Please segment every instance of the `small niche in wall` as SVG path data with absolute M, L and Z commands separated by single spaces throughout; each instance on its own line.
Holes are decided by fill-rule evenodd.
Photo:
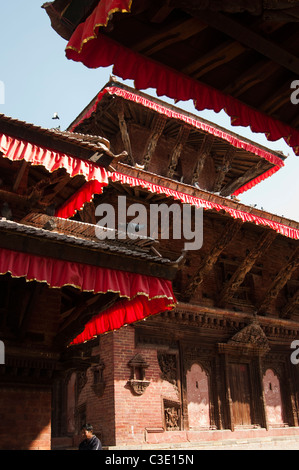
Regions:
M 140 354 L 136 354 L 129 362 L 128 365 L 131 369 L 131 377 L 128 383 L 133 392 L 137 395 L 142 395 L 150 383 L 150 381 L 146 381 L 145 372 L 149 365 L 145 360 Z

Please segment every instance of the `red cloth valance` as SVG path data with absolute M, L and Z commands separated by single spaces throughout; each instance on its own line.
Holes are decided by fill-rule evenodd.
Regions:
M 68 48 L 75 50 L 76 52 L 81 53 L 85 45 L 90 41 L 97 38 L 100 27 L 106 27 L 112 15 L 117 12 L 126 13 L 130 12 L 131 8 L 132 0 L 101 0 L 90 15 L 85 22 L 80 24 L 76 30 L 76 39 L 71 43 L 69 43 Z
M 87 181 L 96 180 L 104 186 L 108 184 L 108 174 L 105 168 L 98 166 L 92 162 L 84 160 L 61 153 L 53 151 L 43 147 L 38 146 L 26 141 L 22 140 L 0 133 L 0 152 L 4 155 L 2 156 L 9 159 L 12 161 L 20 161 L 24 160 L 33 165 L 43 165 L 49 172 L 53 172 L 59 169 L 64 168 L 71 177 L 78 175 L 83 175 Z
M 250 127 L 253 132 L 260 132 L 265 134 L 268 140 L 273 141 L 283 138 L 298 156 L 299 154 L 299 131 L 241 102 L 237 99 L 223 93 L 205 84 L 195 80 L 175 70 L 131 50 L 104 35 L 99 32 L 99 26 L 106 26 L 109 12 L 118 11 L 130 12 L 131 4 L 130 0 L 101 0 L 89 18 L 78 26 L 71 37 L 66 49 L 66 58 L 80 62 L 90 68 L 106 67 L 113 65 L 113 73 L 123 79 L 134 79 L 136 89 L 155 88 L 159 97 L 165 95 L 176 100 L 193 100 L 197 110 L 211 109 L 217 112 L 224 110 L 230 116 L 232 125 Z
M 52 288 L 60 288 L 64 286 L 71 286 L 86 292 L 101 293 L 114 292 L 119 294 L 121 300 L 116 304 L 93 318 L 80 336 L 74 340 L 75 343 L 86 341 L 97 335 L 119 328 L 124 325 L 140 320 L 148 316 L 172 309 L 176 305 L 176 300 L 172 290 L 172 286 L 170 281 L 149 276 L 79 263 L 72 262 L 13 251 L 0 248 L 0 275 L 9 273 L 14 277 L 23 277 L 28 281 L 44 282 Z
M 244 210 L 240 210 L 221 204 L 213 202 L 178 191 L 137 178 L 117 172 L 109 173 L 109 177 L 113 183 L 117 181 L 135 187 L 139 186 L 153 193 L 162 194 L 199 208 L 203 208 L 209 210 L 222 210 L 229 214 L 234 218 L 240 218 L 244 222 L 249 222 L 269 227 L 278 233 L 284 236 L 295 239 L 299 239 L 299 230 L 278 222 L 273 221 L 269 219 L 252 214 Z M 70 200 L 69 204 L 67 200 L 60 211 L 59 208 L 55 215 L 58 217 L 69 218 L 75 215 L 76 211 L 81 209 L 85 202 L 90 202 L 93 198 L 94 194 L 96 194 L 97 182 L 91 181 L 85 184 Z M 76 209 L 76 201 L 79 203 Z

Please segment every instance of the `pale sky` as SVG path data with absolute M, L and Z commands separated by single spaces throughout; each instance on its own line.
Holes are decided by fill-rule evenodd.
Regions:
M 0 113 L 18 119 L 46 128 L 50 128 L 58 124 L 51 119 L 55 111 L 61 116 L 59 123 L 63 131 L 109 80 L 112 71 L 111 67 L 94 70 L 88 69 L 81 64 L 66 59 L 65 54 L 66 41 L 60 37 L 51 27 L 49 18 L 41 6 L 44 0 L 31 0 L 27 3 L 23 0 L 12 0 L 5 2 L 1 1 L 0 12 L 0 82 L 4 87 L 4 103 L 0 100 Z M 299 222 L 299 185 L 298 181 L 299 171 L 299 159 L 282 139 L 276 142 L 269 142 L 262 134 L 253 134 L 249 129 L 230 126 L 230 119 L 222 112 L 218 114 L 208 111 L 200 113 L 195 110 L 192 104 L 178 102 L 177 106 L 246 137 L 271 149 L 281 151 L 288 157 L 283 168 L 274 175 L 239 197 L 244 204 L 257 204 L 257 207 L 273 213 Z M 145 92 L 155 96 L 154 90 L 143 90 Z M 158 97 L 166 101 L 173 103 L 165 97 Z M 134 85 L 129 81 L 125 81 L 130 86 Z

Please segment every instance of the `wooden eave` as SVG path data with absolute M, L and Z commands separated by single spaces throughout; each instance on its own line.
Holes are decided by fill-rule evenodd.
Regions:
M 219 183 L 215 185 L 214 192 L 222 192 L 226 196 L 275 167 L 275 164 L 256 154 L 245 149 L 235 147 L 224 138 L 218 137 L 193 125 L 185 123 L 182 119 L 165 117 L 166 121 L 160 138 L 172 139 L 174 143 L 182 129 L 188 129 L 188 136 L 184 139 L 183 147 L 184 151 L 195 150 L 198 154 L 199 161 L 204 150 L 205 141 L 208 137 L 212 141 L 208 151 L 213 160 Z M 87 119 L 82 121 L 85 113 L 93 107 L 96 101 L 95 97 L 91 102 L 70 125 L 69 129 L 74 128 L 76 132 L 86 133 L 88 132 L 95 133 L 99 132 L 111 141 L 118 133 L 120 129 L 119 114 L 119 109 L 123 107 L 124 120 L 128 129 L 134 124 L 143 128 L 147 131 L 152 128 L 159 113 L 151 108 L 116 95 L 111 92 L 106 94 L 99 102 L 95 110 Z M 251 145 L 257 149 L 270 153 L 282 162 L 287 158 L 280 152 L 272 151 L 246 138 L 240 136 L 210 122 L 146 94 L 126 86 L 113 80 L 102 89 L 117 87 L 144 98 L 166 109 L 171 110 L 194 121 L 208 126 L 222 133 L 227 134 L 233 138 Z M 133 147 L 134 135 L 132 130 L 132 134 L 127 133 Z M 165 166 L 164 176 L 168 176 L 167 160 Z M 192 182 L 183 178 L 186 183 Z M 149 167 L 153 172 L 155 170 Z
M 168 66 L 239 100 L 243 103 L 264 113 L 296 129 L 299 123 L 298 110 L 290 101 L 290 86 L 293 81 L 298 79 L 299 69 L 298 47 L 299 41 L 298 25 L 299 17 L 299 7 L 298 2 L 280 0 L 269 2 L 257 1 L 253 2 L 224 0 L 223 2 L 210 1 L 206 2 L 175 0 L 151 1 L 144 0 L 133 3 L 130 14 L 115 13 L 109 24 L 109 29 L 102 28 L 102 32 L 127 47 L 166 66 Z M 56 0 L 53 4 L 61 16 L 58 22 L 60 26 L 67 20 L 67 14 Z M 83 21 L 84 17 L 77 8 L 77 22 Z M 68 40 L 75 27 L 65 36 Z
M 274 222 L 279 223 L 298 230 L 299 228 L 299 223 L 295 221 L 270 213 L 270 212 L 246 205 L 237 200 L 225 197 L 206 191 L 193 187 L 195 186 L 190 185 L 140 169 L 132 167 L 129 165 L 122 163 L 118 163 L 114 169 L 119 172 L 138 179 L 139 178 L 148 182 L 168 188 L 173 190 L 179 192 L 224 206 L 263 218 L 267 219 Z M 114 183 L 114 185 L 123 186 L 123 183 Z M 170 196 L 165 196 L 165 198 L 170 198 Z M 137 188 L 141 191 L 142 191 L 142 188 Z
M 15 221 L 21 221 L 24 216 L 31 212 L 37 211 L 45 212 L 50 206 L 52 211 L 61 205 L 86 183 L 86 179 L 81 174 L 71 177 L 62 167 L 51 173 L 42 165 L 33 165 L 24 161 L 12 161 L 2 156 L 0 151 L 0 166 L 1 170 L 0 187 L 0 206 L 4 202 L 8 203 L 13 211 L 13 217 Z M 95 155 L 99 157 L 96 164 L 108 168 L 110 164 L 123 156 L 113 154 L 110 149 L 110 142 L 103 137 L 76 133 L 54 129 L 47 129 L 0 114 L 0 121 L 1 133 L 16 139 L 21 140 L 45 149 L 67 155 L 73 158 L 84 160 L 91 160 Z
M 86 264 L 113 269 L 158 277 L 166 279 L 173 279 L 177 270 L 177 264 L 168 259 L 139 246 L 133 243 L 129 244 L 108 240 L 97 240 L 95 234 L 95 226 L 75 221 L 64 221 L 67 226 L 67 230 L 62 230 L 61 221 L 57 218 L 39 214 L 31 215 L 22 223 L 18 223 L 4 219 L 0 219 L 0 244 L 1 248 L 39 256 Z M 45 228 L 47 221 L 61 226 L 58 230 Z M 86 236 L 80 236 L 80 230 L 85 233 L 89 230 L 94 235 Z
M 16 138 L 25 140 L 39 146 L 55 151 L 68 154 L 74 157 L 88 160 L 93 154 L 100 151 L 103 152 L 103 147 L 97 144 L 101 144 L 107 147 L 107 154 L 109 154 L 110 144 L 108 140 L 100 136 L 81 135 L 79 134 L 66 132 L 55 129 L 47 129 L 0 114 L 0 120 L 1 132 L 8 135 Z

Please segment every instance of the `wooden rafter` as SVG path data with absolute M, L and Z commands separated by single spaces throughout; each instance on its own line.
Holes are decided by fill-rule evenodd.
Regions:
M 268 167 L 268 162 L 264 160 L 260 160 L 255 166 L 246 171 L 243 175 L 229 183 L 224 187 L 222 188 L 221 193 L 222 196 L 227 196 L 231 194 L 237 189 L 241 187 L 241 186 L 259 175 L 265 171 Z
M 270 77 L 273 73 L 279 69 L 279 65 L 274 63 L 271 61 L 265 61 L 261 60 L 249 69 L 245 70 L 243 74 L 239 75 L 237 79 L 229 84 L 223 91 L 224 93 L 229 94 L 235 97 L 239 97 L 249 89 L 265 80 Z
M 229 148 L 223 157 L 223 161 L 221 166 L 218 169 L 214 188 L 214 192 L 220 192 L 227 173 L 230 171 L 232 162 L 236 153 L 236 149 L 233 147 L 229 147 Z
M 181 153 L 190 133 L 190 128 L 183 125 L 181 127 L 177 137 L 177 139 L 172 152 L 168 168 L 167 176 L 171 178 L 172 178 L 175 172 Z
M 121 134 L 123 144 L 125 149 L 128 154 L 129 159 L 131 164 L 133 165 L 135 164 L 134 159 L 132 154 L 132 150 L 130 138 L 126 123 L 124 109 L 124 105 L 123 101 L 120 101 L 117 107 L 117 112 Z
M 185 290 L 184 297 L 186 300 L 190 300 L 195 293 L 202 282 L 206 273 L 209 272 L 216 263 L 221 253 L 232 240 L 239 231 L 242 225 L 242 221 L 238 219 L 236 220 L 230 221 L 225 225 L 224 229 L 217 240 L 212 248 L 202 261 L 200 265 L 188 286 Z
M 143 159 L 144 169 L 147 170 L 155 150 L 159 139 L 163 132 L 166 122 L 166 117 L 161 115 L 159 115 L 154 119 L 152 130 L 148 139 L 145 149 L 145 153 Z
M 278 295 L 281 290 L 290 279 L 292 275 L 299 265 L 299 246 L 294 252 L 290 258 L 287 264 L 280 270 L 266 294 L 263 300 L 258 308 L 257 313 L 264 314 L 267 310 L 271 304 Z
M 299 288 L 292 297 L 286 304 L 282 309 L 280 313 L 280 318 L 290 318 L 291 316 L 291 314 L 296 306 L 299 305 Z
M 83 208 L 80 212 L 80 217 L 82 221 L 83 222 L 91 224 L 96 224 L 95 207 L 95 205 L 93 201 L 89 202 L 86 202 L 83 207 Z
M 280 108 L 286 104 L 290 102 L 290 98 L 291 92 L 290 87 L 290 83 L 288 80 L 281 88 L 276 90 L 275 96 L 271 96 L 265 101 L 261 104 L 261 110 L 268 114 L 272 115 Z
M 268 249 L 275 239 L 277 235 L 275 231 L 266 231 L 260 238 L 258 242 L 246 257 L 236 270 L 230 279 L 225 285 L 222 291 L 219 296 L 218 304 L 222 305 L 230 301 L 234 294 L 243 282 L 247 274 L 252 268 L 259 257 Z
M 218 30 L 244 45 L 260 53 L 274 62 L 280 64 L 281 66 L 294 73 L 298 76 L 299 74 L 299 58 L 278 45 L 235 20 L 218 12 L 213 11 L 204 11 L 196 12 L 192 11 L 193 16 L 197 16 L 208 25 Z M 184 9 L 188 12 L 188 8 Z
M 19 338 L 23 338 L 27 331 L 30 319 L 33 314 L 35 306 L 38 301 L 40 295 L 45 287 L 43 284 L 37 282 L 32 285 L 30 290 L 24 291 L 27 295 L 27 302 L 25 301 L 26 295 L 24 297 L 24 308 L 20 313 L 18 331 L 17 333 Z
M 67 345 L 71 339 L 72 339 L 83 330 L 84 326 L 93 316 L 108 308 L 115 303 L 119 296 L 114 293 L 108 293 L 104 295 L 102 294 L 94 295 L 89 299 L 81 302 L 73 308 L 62 314 L 61 319 L 61 324 L 56 337 L 55 340 L 57 344 L 62 344 Z
M 223 64 L 228 62 L 232 60 L 244 52 L 246 49 L 241 43 L 228 41 L 218 46 L 214 49 L 203 55 L 195 61 L 182 70 L 182 72 L 193 77 L 197 79 L 207 73 Z
M 142 41 L 134 47 L 135 51 L 151 55 L 168 46 L 187 39 L 200 32 L 205 29 L 207 25 L 197 19 L 192 18 L 180 24 L 165 30 L 164 28 L 159 30 L 159 32 L 153 36 Z
M 209 156 L 211 151 L 214 140 L 214 137 L 210 135 L 205 135 L 200 148 L 197 161 L 194 168 L 192 180 L 191 184 L 193 184 L 197 182 L 199 178 L 201 172 L 204 166 L 206 158 Z
M 14 192 L 21 192 L 19 191 L 25 192 L 27 187 L 28 176 L 29 170 L 30 165 L 24 159 L 17 174 L 14 182 L 13 189 Z

